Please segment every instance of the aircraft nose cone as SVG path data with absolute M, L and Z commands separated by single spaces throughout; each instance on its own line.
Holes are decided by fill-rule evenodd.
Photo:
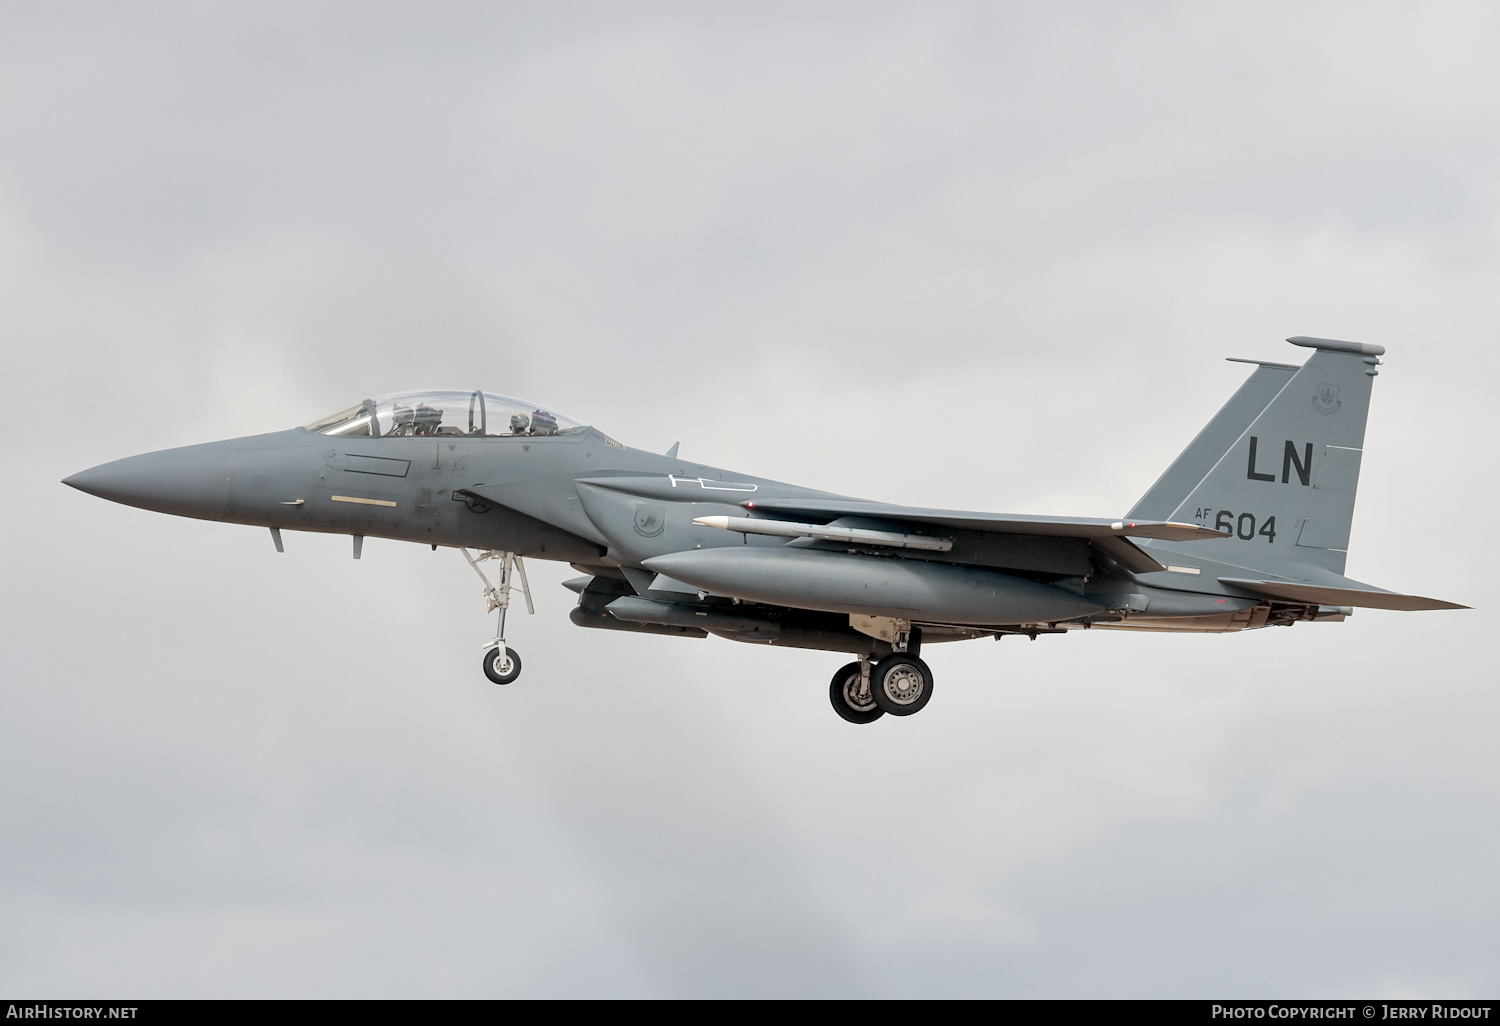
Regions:
M 170 514 L 207 519 L 221 519 L 228 511 L 231 471 L 230 450 L 227 442 L 215 442 L 160 451 L 121 459 L 82 471 L 63 480 L 66 485 L 111 501 Z

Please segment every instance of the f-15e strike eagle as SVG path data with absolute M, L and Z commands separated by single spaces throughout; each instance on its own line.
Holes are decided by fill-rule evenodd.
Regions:
M 1287 341 L 1316 351 L 1300 366 L 1257 361 L 1249 378 L 1127 515 L 1116 518 L 1021 516 L 901 506 L 831 494 L 681 460 L 624 446 L 597 429 L 532 403 L 481 391 L 402 393 L 364 401 L 300 428 L 132 456 L 75 474 L 63 483 L 106 499 L 170 514 L 268 527 L 280 552 L 284 530 L 350 534 L 357 559 L 365 535 L 458 548 L 483 579 L 488 609 L 499 612 L 498 636 L 485 646 L 483 672 L 498 685 L 517 679 L 521 660 L 505 642 L 505 618 L 514 587 L 532 604 L 521 557 L 566 561 L 584 575 L 566 583 L 580 598 L 570 617 L 578 626 L 841 652 L 857 657 L 834 674 L 829 694 L 836 713 L 854 724 L 919 712 L 930 700 L 934 679 L 921 650 L 937 642 L 1103 628 L 1214 633 L 1346 618 L 1355 606 L 1397 610 L 1466 608 L 1452 603 L 1381 590 L 1343 576 L 1372 386 L 1384 349 L 1376 345 L 1298 336 Z M 498 575 L 492 584 L 481 565 L 488 559 Z

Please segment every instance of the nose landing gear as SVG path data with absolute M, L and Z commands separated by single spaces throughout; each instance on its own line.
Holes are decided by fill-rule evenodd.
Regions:
M 462 554 L 484 583 L 484 596 L 487 612 L 498 611 L 497 636 L 483 644 L 486 650 L 483 661 L 483 671 L 488 679 L 498 685 L 506 685 L 517 679 L 521 671 L 521 659 L 514 650 L 506 646 L 505 638 L 506 616 L 510 602 L 514 579 L 519 576 L 519 588 L 525 600 L 528 613 L 535 614 L 524 567 L 521 557 L 513 553 L 488 550 L 475 557 L 465 548 L 460 548 Z M 493 586 L 478 564 L 489 559 L 500 560 L 499 583 Z

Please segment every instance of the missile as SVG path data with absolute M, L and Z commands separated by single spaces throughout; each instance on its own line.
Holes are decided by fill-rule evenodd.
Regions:
M 707 516 L 694 519 L 693 524 L 738 532 L 785 537 L 805 537 L 817 539 L 932 551 L 947 552 L 953 548 L 953 542 L 948 539 L 905 533 L 826 525 L 821 525 L 757 518 L 720 516 Z
M 647 568 L 711 593 L 764 603 L 833 612 L 900 617 L 923 622 L 971 625 L 1003 625 L 1071 620 L 1102 611 L 1105 606 L 1070 591 L 1009 574 L 966 566 L 828 551 L 730 547 L 673 552 L 644 560 Z

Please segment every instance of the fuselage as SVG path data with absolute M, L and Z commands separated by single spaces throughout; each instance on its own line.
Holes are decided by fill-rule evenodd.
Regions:
M 692 582 L 669 599 L 725 597 L 733 601 L 826 614 L 891 617 L 927 624 L 930 640 L 976 636 L 962 628 L 1040 629 L 1140 621 L 1137 625 L 1220 631 L 1254 625 L 1244 613 L 1267 604 L 1214 586 L 1164 589 L 1121 568 L 1099 568 L 1086 545 L 1073 539 L 1009 539 L 976 532 L 946 531 L 958 541 L 950 551 L 903 553 L 718 530 L 696 521 L 723 515 L 744 516 L 758 501 L 840 498 L 824 492 L 624 446 L 594 427 L 582 426 L 564 433 L 499 435 L 323 434 L 304 427 L 150 453 L 105 464 L 69 478 L 67 484 L 114 501 L 176 515 L 277 529 L 384 538 L 437 546 L 498 550 L 572 564 L 583 572 L 650 581 L 657 575 Z

